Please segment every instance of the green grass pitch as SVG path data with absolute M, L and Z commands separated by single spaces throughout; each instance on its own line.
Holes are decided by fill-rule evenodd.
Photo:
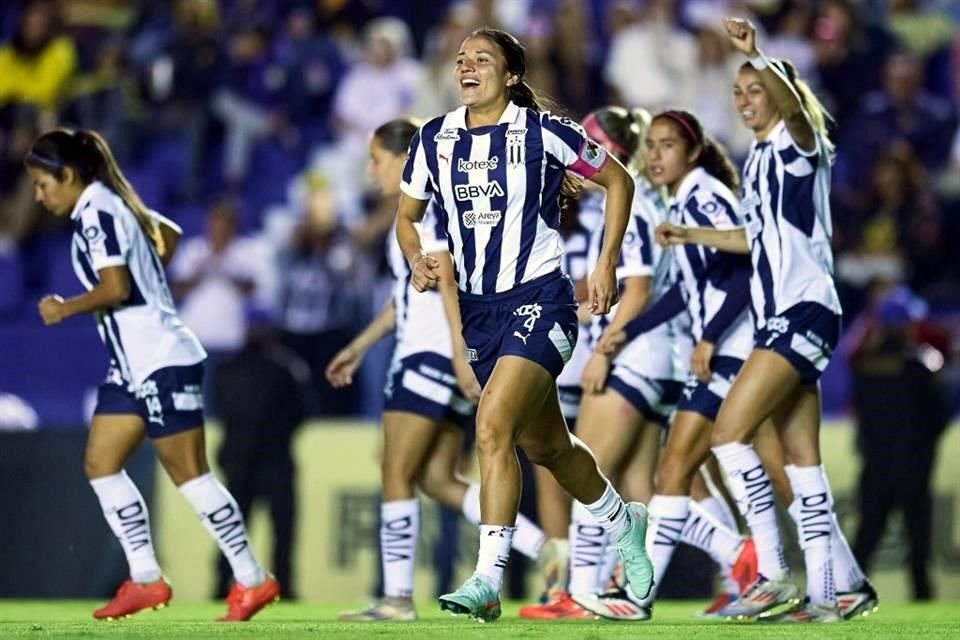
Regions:
M 648 636 L 660 640 L 743 638 L 747 639 L 824 638 L 855 639 L 916 638 L 921 640 L 960 639 L 960 603 L 902 604 L 882 604 L 879 612 L 867 618 L 833 625 L 800 625 L 744 624 L 698 620 L 693 614 L 703 602 L 664 602 L 657 604 L 654 621 L 642 623 L 620 623 L 600 621 L 527 622 L 516 618 L 517 604 L 506 603 L 503 619 L 493 624 L 479 624 L 465 618 L 455 618 L 435 610 L 427 600 L 420 603 L 421 620 L 410 623 L 338 623 L 335 619 L 340 607 L 309 603 L 281 603 L 268 609 L 250 623 L 225 625 L 210 621 L 225 610 L 222 605 L 214 603 L 178 603 L 158 612 L 144 612 L 128 620 L 110 623 L 91 620 L 90 611 L 101 603 L 89 601 L 48 601 L 0 600 L 0 638 L 185 638 L 191 640 L 232 637 L 282 639 L 373 638 L 470 640 L 476 638 L 548 638 L 552 640 L 599 640 Z

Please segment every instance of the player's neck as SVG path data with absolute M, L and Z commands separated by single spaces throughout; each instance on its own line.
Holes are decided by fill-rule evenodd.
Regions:
M 498 123 L 508 103 L 505 98 L 487 105 L 467 106 L 466 122 L 467 128 L 474 128 L 494 125 Z
M 780 117 L 774 117 L 776 118 L 771 118 L 767 125 L 760 129 L 755 131 L 755 139 L 762 142 L 767 139 L 770 134 L 780 121 Z

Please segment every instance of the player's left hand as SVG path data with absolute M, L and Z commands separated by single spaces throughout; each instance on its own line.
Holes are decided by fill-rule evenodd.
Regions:
M 466 358 L 461 356 L 455 356 L 452 360 L 453 367 L 458 387 L 465 398 L 475 404 L 479 402 L 482 391 L 481 387 L 472 368 Z
M 606 356 L 595 352 L 590 358 L 584 368 L 581 379 L 581 386 L 584 393 L 593 394 L 599 394 L 603 392 L 605 388 L 610 366 L 610 361 Z
M 58 295 L 49 294 L 43 297 L 38 304 L 38 311 L 45 325 L 48 326 L 60 323 L 66 318 L 64 303 L 64 299 Z
M 597 316 L 606 315 L 618 299 L 618 292 L 615 271 L 615 266 L 598 264 L 590 278 L 589 305 L 591 313 Z
M 758 55 L 758 51 L 756 42 L 757 38 L 756 27 L 748 20 L 737 18 L 727 18 L 723 20 L 723 25 L 734 47 L 749 57 L 754 57 Z
M 701 340 L 696 346 L 691 357 L 691 370 L 700 382 L 709 383 L 712 373 L 710 366 L 710 362 L 713 356 L 715 349 L 715 343 L 705 340 Z
M 439 262 L 436 258 L 427 254 L 420 254 L 414 261 L 411 267 L 411 281 L 415 289 L 419 292 L 423 292 L 429 289 L 435 289 L 440 279 Z

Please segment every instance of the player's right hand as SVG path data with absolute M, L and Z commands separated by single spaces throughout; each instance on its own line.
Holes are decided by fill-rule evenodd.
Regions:
M 655 234 L 657 243 L 665 247 L 680 244 L 685 244 L 688 236 L 688 230 L 686 226 L 665 222 L 660 224 L 656 227 Z
M 325 376 L 330 384 L 335 388 L 342 388 L 352 384 L 354 374 L 361 364 L 363 353 L 351 345 L 349 345 L 337 353 L 325 369 Z
M 482 390 L 473 369 L 464 357 L 454 357 L 452 361 L 455 375 L 458 387 L 465 398 L 475 404 L 479 402 Z
M 627 342 L 627 337 L 624 330 L 620 329 L 615 331 L 609 331 L 604 332 L 597 344 L 596 351 L 610 358 L 615 357 Z
M 610 359 L 601 353 L 594 353 L 590 358 L 584 368 L 581 379 L 581 386 L 584 393 L 591 394 L 602 394 L 605 388 L 610 368 Z
M 415 260 L 411 266 L 411 281 L 415 289 L 419 292 L 423 292 L 429 289 L 435 289 L 440 278 L 439 266 L 439 261 L 434 257 L 427 254 L 420 254 Z

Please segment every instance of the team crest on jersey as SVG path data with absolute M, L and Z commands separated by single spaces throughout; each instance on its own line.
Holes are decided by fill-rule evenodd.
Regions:
M 509 166 L 518 166 L 524 164 L 525 160 L 525 136 L 527 132 L 527 128 L 509 128 L 506 133 L 507 159 Z
M 104 231 L 98 226 L 88 226 L 83 231 L 83 235 L 89 243 L 96 243 L 102 240 L 105 236 Z
M 457 128 L 448 128 L 442 130 L 433 137 L 434 141 L 437 142 L 445 140 L 456 141 L 460 140 L 459 132 Z
M 490 211 L 481 211 L 469 210 L 462 214 L 463 226 L 468 229 L 473 229 L 477 227 L 492 227 L 497 225 L 500 221 L 502 217 L 502 212 L 498 210 Z

